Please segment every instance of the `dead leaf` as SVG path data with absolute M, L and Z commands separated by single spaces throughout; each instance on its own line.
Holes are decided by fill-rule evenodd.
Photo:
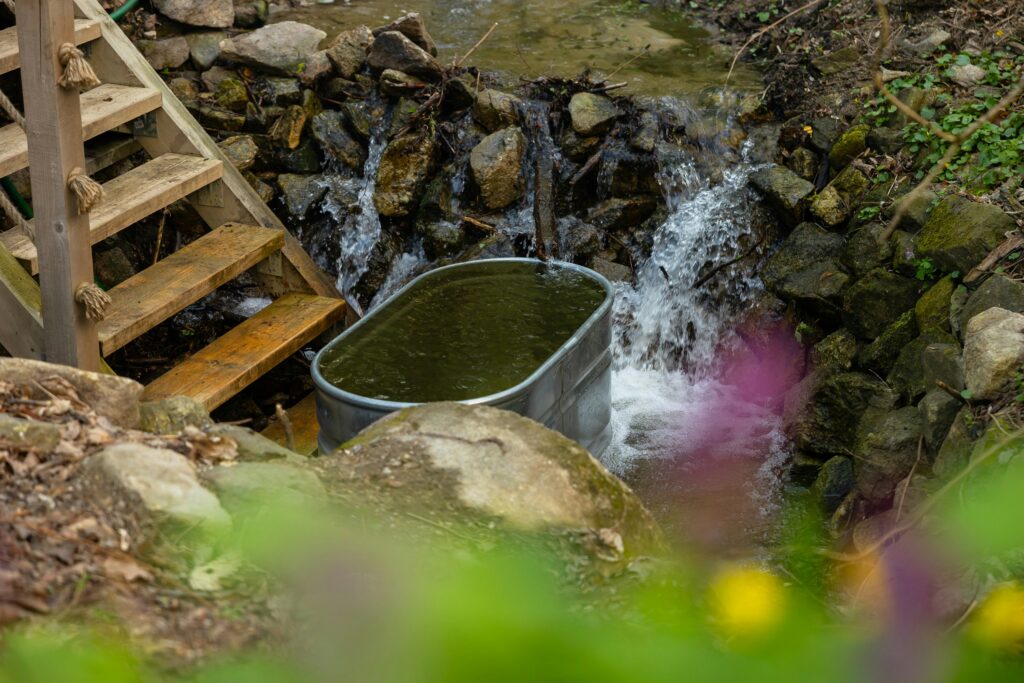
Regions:
M 105 575 L 111 579 L 120 580 L 131 583 L 137 581 L 149 582 L 153 579 L 152 574 L 140 564 L 131 558 L 123 558 L 109 557 L 103 560 L 102 567 Z

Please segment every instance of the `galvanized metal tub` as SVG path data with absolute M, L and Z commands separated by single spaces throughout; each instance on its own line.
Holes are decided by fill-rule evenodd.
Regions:
M 576 441 L 596 455 L 603 453 L 610 440 L 611 316 L 613 288 L 603 276 L 587 268 L 569 263 L 548 263 L 552 267 L 572 269 L 591 279 L 604 289 L 604 299 L 591 315 L 562 346 L 520 383 L 497 393 L 461 401 L 466 404 L 483 404 L 513 411 L 542 423 Z M 318 444 L 321 453 L 329 453 L 377 420 L 390 413 L 420 403 L 383 400 L 359 395 L 339 388 L 327 380 L 321 372 L 321 361 L 326 354 L 358 332 L 360 326 L 392 305 L 414 288 L 430 286 L 431 280 L 445 271 L 483 264 L 515 262 L 537 264 L 542 263 L 534 259 L 502 258 L 456 264 L 432 270 L 417 277 L 323 348 L 312 362 L 312 374 L 316 388 L 317 417 L 320 426 Z

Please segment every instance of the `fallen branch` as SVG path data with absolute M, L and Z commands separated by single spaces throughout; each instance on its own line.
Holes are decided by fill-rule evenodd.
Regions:
M 498 26 L 498 22 L 495 22 L 491 27 L 464 55 L 453 62 L 452 67 L 454 70 L 460 67 L 470 55 L 484 43 Z
M 489 233 L 493 233 L 497 232 L 497 228 L 494 226 L 486 223 L 470 216 L 463 216 L 462 221 L 474 227 Z
M 705 284 L 721 271 L 747 258 L 763 244 L 765 240 L 765 236 L 763 234 L 761 239 L 743 254 L 717 266 L 695 282 L 690 289 L 695 289 L 699 288 Z
M 963 280 L 966 285 L 971 283 L 990 271 L 997 263 L 1015 250 L 1024 246 L 1024 236 L 1018 233 L 1014 233 L 1009 235 L 1001 244 L 994 249 L 976 266 L 970 270 Z
M 753 42 L 794 16 L 822 3 L 825 0 L 814 0 L 786 14 L 776 21 L 753 34 L 740 48 L 733 58 L 724 83 L 727 85 L 734 71 L 735 65 L 740 57 Z

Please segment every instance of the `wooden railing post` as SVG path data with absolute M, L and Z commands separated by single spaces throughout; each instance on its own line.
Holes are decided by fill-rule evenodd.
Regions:
M 62 43 L 74 43 L 74 9 L 72 0 L 15 0 L 32 195 L 34 204 L 44 328 L 44 358 L 49 361 L 96 371 L 102 369 L 96 328 L 75 299 L 75 290 L 80 284 L 93 282 L 93 271 L 88 216 L 78 213 L 75 199 L 67 187 L 67 178 L 73 167 L 85 168 L 79 96 L 78 90 L 61 88 L 57 83 L 61 68 L 57 50 Z

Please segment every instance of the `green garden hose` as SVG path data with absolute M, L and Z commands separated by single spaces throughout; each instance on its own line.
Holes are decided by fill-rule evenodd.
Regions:
M 139 0 L 127 0 L 122 5 L 111 12 L 109 14 L 112 20 L 116 22 L 123 18 L 126 14 L 137 6 Z

